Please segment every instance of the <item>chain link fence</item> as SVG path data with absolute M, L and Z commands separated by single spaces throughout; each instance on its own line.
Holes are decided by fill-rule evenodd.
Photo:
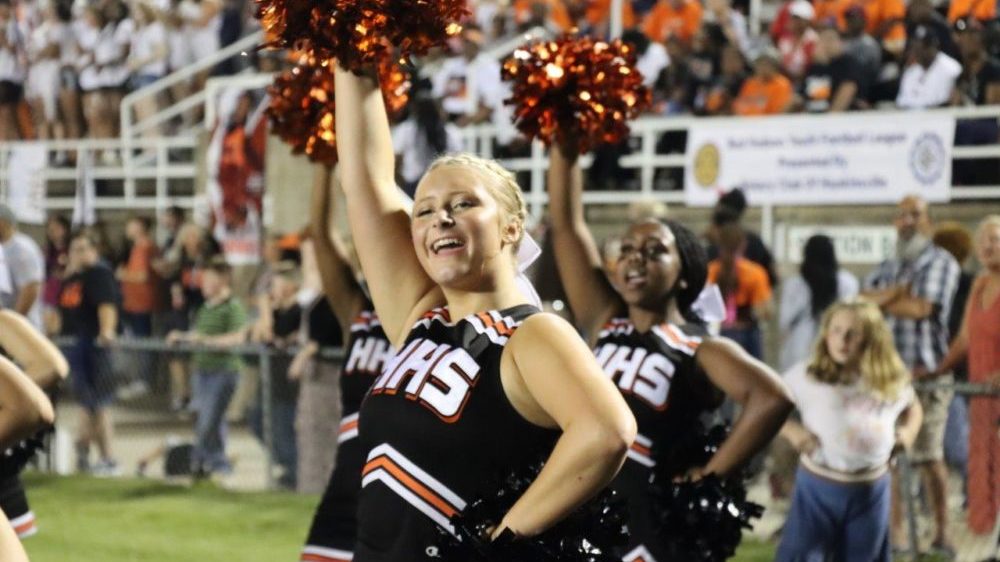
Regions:
M 289 379 L 289 366 L 299 347 L 281 348 L 260 344 L 248 344 L 223 348 L 185 343 L 168 344 L 163 338 L 129 338 L 118 339 L 104 347 L 110 354 L 113 374 L 100 384 L 112 386 L 103 390 L 115 396 L 109 407 L 111 422 L 110 450 L 117 467 L 100 475 L 174 479 L 191 477 L 191 454 L 195 439 L 195 411 L 200 399 L 192 384 L 191 354 L 202 352 L 223 352 L 239 355 L 243 364 L 221 423 L 226 441 L 226 455 L 233 469 L 218 478 L 223 485 L 240 490 L 296 489 L 298 452 L 295 447 L 297 410 L 300 381 Z M 82 406 L 73 394 L 71 382 L 67 381 L 57 403 L 56 434 L 46 456 L 41 462 L 43 469 L 65 474 L 87 470 L 87 452 L 76 444 L 86 419 Z M 340 413 L 339 395 L 327 393 L 321 408 L 311 408 L 310 415 L 328 418 L 317 427 L 331 428 L 329 456 L 323 463 L 332 467 Z M 341 362 L 344 354 L 340 348 L 322 348 L 305 366 L 303 377 L 313 377 L 321 365 L 334 366 Z M 65 352 L 75 344 L 71 338 L 60 338 L 55 341 Z M 329 467 L 312 471 L 329 474 Z M 336 389 L 335 378 L 327 386 Z M 306 491 L 315 491 L 316 485 L 312 484 Z

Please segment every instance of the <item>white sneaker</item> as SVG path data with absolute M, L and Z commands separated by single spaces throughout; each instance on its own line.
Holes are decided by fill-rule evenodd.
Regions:
M 96 477 L 101 478 L 105 478 L 118 477 L 122 475 L 122 473 L 115 460 L 107 459 L 103 459 L 94 465 L 91 469 L 91 474 Z

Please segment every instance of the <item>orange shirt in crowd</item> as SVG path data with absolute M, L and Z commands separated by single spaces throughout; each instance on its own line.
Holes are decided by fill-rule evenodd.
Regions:
M 731 323 L 739 319 L 747 319 L 752 318 L 751 308 L 766 303 L 772 298 L 772 291 L 766 269 L 755 263 L 743 258 L 737 258 L 735 265 L 735 273 L 737 281 L 737 286 L 735 292 L 726 297 L 727 315 L 727 323 Z M 709 263 L 707 283 L 717 283 L 722 264 L 718 258 Z
M 669 38 L 675 36 L 685 44 L 689 44 L 691 40 L 700 27 L 703 16 L 703 8 L 698 0 L 677 0 L 681 3 L 679 8 L 674 6 L 674 0 L 660 0 L 647 15 L 643 23 L 643 32 L 653 41 L 663 43 Z
M 585 17 L 589 24 L 595 27 L 607 22 L 610 18 L 610 12 L 612 0 L 591 0 L 586 10 Z M 623 24 L 623 28 L 628 29 L 636 26 L 636 19 L 631 2 L 627 0 L 623 2 L 623 12 L 622 16 Z
M 887 49 L 898 52 L 905 45 L 906 37 L 904 22 L 906 7 L 903 0 L 814 0 L 815 21 L 819 23 L 831 21 L 835 21 L 839 29 L 843 30 L 845 26 L 845 14 L 851 7 L 858 6 L 865 10 L 866 32 L 884 44 Z M 964 0 L 971 3 L 976 0 Z
M 121 281 L 122 300 L 122 308 L 125 312 L 134 313 L 151 313 L 155 309 L 157 293 L 157 281 L 151 265 L 158 253 L 155 244 L 149 240 L 136 242 L 131 251 L 127 262 L 124 267 L 125 271 L 129 274 L 146 274 L 146 282 L 141 283 Z
M 949 22 L 953 23 L 962 18 L 971 16 L 980 21 L 986 21 L 995 19 L 997 15 L 995 0 L 951 0 L 949 6 L 947 17 Z
M 766 81 L 755 75 L 750 77 L 743 83 L 738 97 L 733 101 L 733 114 L 746 116 L 779 114 L 784 112 L 793 98 L 792 83 L 784 76 L 779 74 Z
M 522 25 L 530 20 L 532 16 L 532 6 L 536 4 L 544 4 L 548 5 L 548 20 L 562 31 L 568 31 L 574 27 L 574 23 L 572 20 L 566 7 L 561 0 L 515 0 L 513 6 L 515 21 L 517 25 Z

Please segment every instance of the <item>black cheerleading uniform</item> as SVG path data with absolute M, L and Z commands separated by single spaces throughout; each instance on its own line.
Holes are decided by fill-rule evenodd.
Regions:
M 373 387 L 361 407 L 361 442 L 367 453 L 358 510 L 358 537 L 354 562 L 414 562 L 427 559 L 435 553 L 431 545 L 439 541 L 438 527 L 454 532 L 449 519 L 464 509 L 467 502 L 484 494 L 488 479 L 503 471 L 526 467 L 544 458 L 553 448 L 559 432 L 529 423 L 511 405 L 503 389 L 500 375 L 501 357 L 507 341 L 525 319 L 539 310 L 527 304 L 500 310 L 469 315 L 452 325 L 447 308 L 432 309 L 413 327 L 405 342 Z
M 608 322 L 601 330 L 594 350 L 598 362 L 622 393 L 637 421 L 638 435 L 627 454 L 627 460 L 611 486 L 628 502 L 630 539 L 624 562 L 664 562 L 673 561 L 667 548 L 655 534 L 649 484 L 655 462 L 652 451 L 668 445 L 700 423 L 703 414 L 717 407 L 721 401 L 721 395 L 711 384 L 697 366 L 695 356 L 698 346 L 708 333 L 703 327 L 696 324 L 677 325 L 666 323 L 654 327 L 646 333 L 639 333 L 628 318 L 616 318 Z
M 361 471 L 364 464 L 364 451 L 358 439 L 358 413 L 365 395 L 393 354 L 393 349 L 369 301 L 351 325 L 349 340 L 339 380 L 342 414 L 339 431 L 335 466 L 314 517 L 306 543 L 301 554 L 300 562 L 346 562 L 352 560 L 357 528 L 356 516 L 357 499 L 361 484 Z

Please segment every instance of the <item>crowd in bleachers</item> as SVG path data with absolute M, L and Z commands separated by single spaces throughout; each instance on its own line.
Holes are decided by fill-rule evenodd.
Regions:
M 748 22 L 748 3 L 744 0 L 625 0 L 623 17 L 624 37 L 639 50 L 639 67 L 654 92 L 653 114 L 744 115 L 860 110 L 882 107 L 922 108 L 949 105 L 980 105 L 1000 103 L 1000 37 L 994 0 L 814 0 L 789 0 L 777 7 L 768 29 L 753 30 Z M 0 140 L 23 138 L 107 138 L 117 135 L 121 96 L 212 53 L 256 26 L 253 3 L 245 0 L 99 0 L 0 0 Z M 503 108 L 504 93 L 495 57 L 479 57 L 484 47 L 538 25 L 557 33 L 575 28 L 598 35 L 608 35 L 611 0 L 469 0 L 472 15 L 461 40 L 455 40 L 432 79 L 431 94 L 450 118 L 459 125 L 487 121 L 509 125 L 509 114 Z M 232 72 L 235 64 L 227 62 L 171 89 L 174 100 L 201 88 L 210 73 Z M 139 118 L 151 115 L 169 99 L 149 100 L 136 107 Z M 996 141 L 996 130 L 983 131 L 981 125 L 965 136 Z
M 129 2 L 122 0 L 79 1 L 67 0 L 1 0 L 0 5 L 0 140 L 67 138 L 110 138 L 119 135 L 119 109 L 123 96 L 210 55 L 241 37 L 253 24 L 253 3 L 239 0 L 145 0 Z M 234 72 L 235 62 L 228 61 L 174 86 L 170 93 L 175 101 L 202 88 L 210 75 Z M 167 99 L 142 102 L 135 110 L 140 118 L 152 115 Z M 195 115 L 186 115 L 177 125 L 190 124 Z M 105 158 L 112 160 L 117 156 L 108 151 Z

